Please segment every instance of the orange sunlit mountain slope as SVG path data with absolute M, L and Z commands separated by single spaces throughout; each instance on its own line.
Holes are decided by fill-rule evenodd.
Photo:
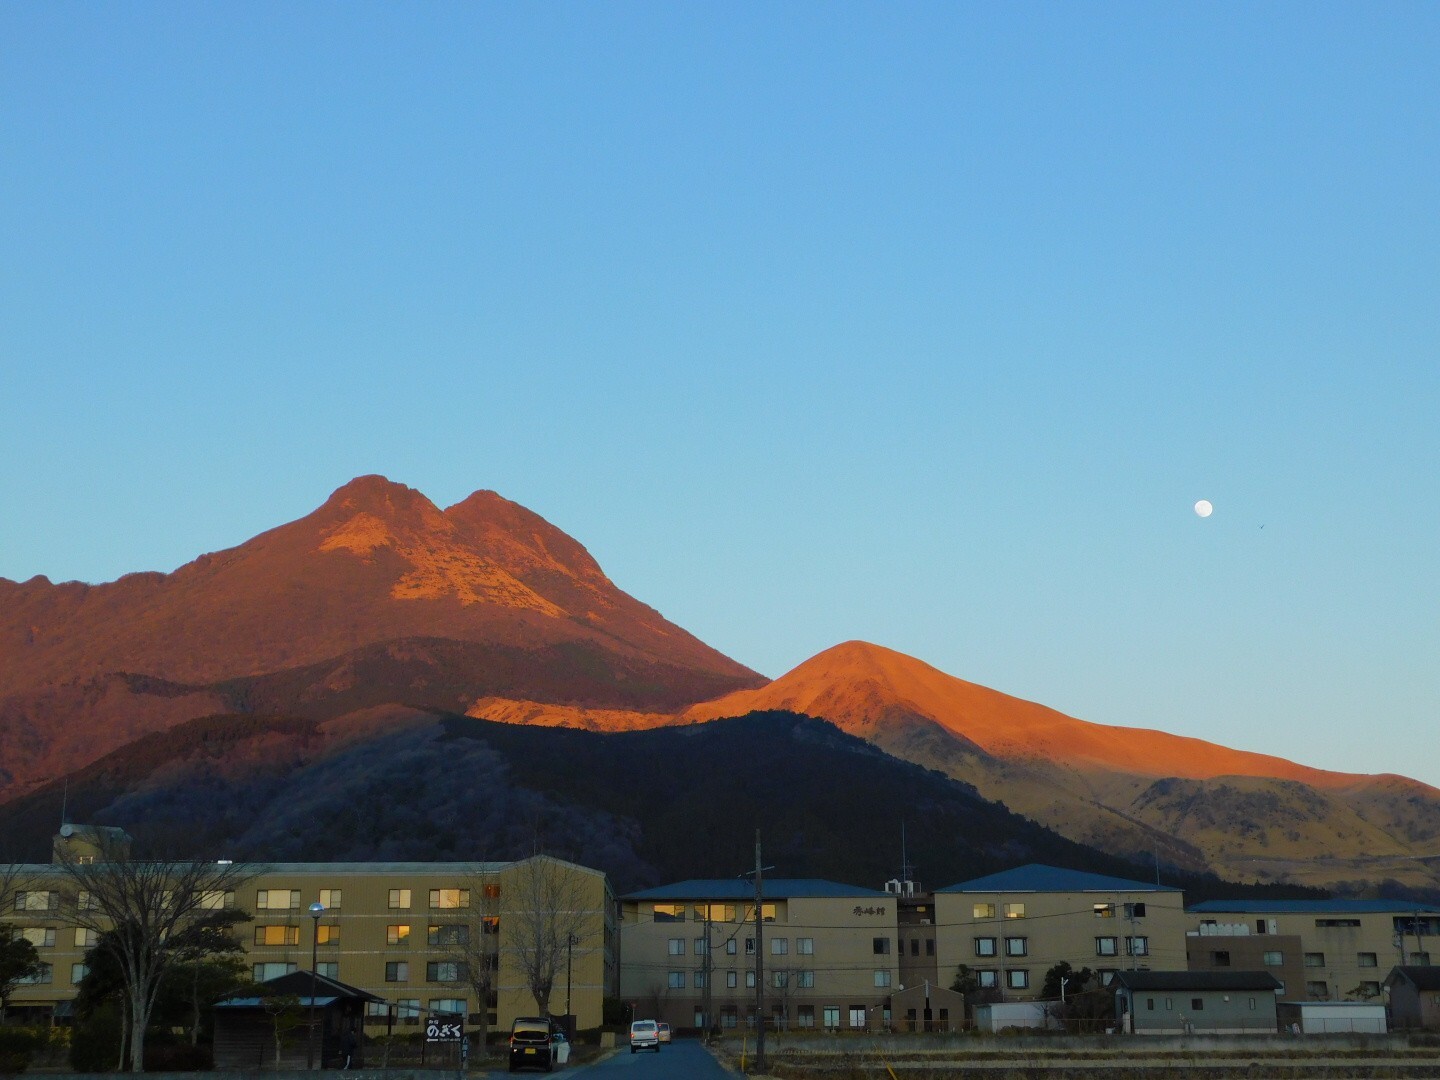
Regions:
M 1241 878 L 1297 880 L 1316 884 L 1389 878 L 1434 888 L 1440 878 L 1424 858 L 1440 851 L 1440 791 L 1404 777 L 1336 773 L 1165 732 L 1094 724 L 948 675 L 914 658 L 864 642 L 848 642 L 821 653 L 766 686 L 741 690 L 683 711 L 690 723 L 757 710 L 784 709 L 823 717 L 893 753 L 973 784 L 980 792 L 1081 842 L 1127 854 L 1151 853 L 1170 862 Z

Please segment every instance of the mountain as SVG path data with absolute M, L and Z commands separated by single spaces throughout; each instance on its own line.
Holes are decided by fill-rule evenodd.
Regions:
M 1390 879 L 1423 889 L 1440 886 L 1434 857 L 1440 850 L 1440 791 L 1408 778 L 1327 772 L 1280 759 L 1152 730 L 1095 724 L 950 676 L 914 658 L 866 642 L 849 642 L 825 651 L 763 687 L 743 689 L 685 710 L 682 718 L 695 722 L 757 710 L 788 710 L 822 717 L 906 760 L 932 767 L 972 785 L 982 794 L 1088 845 L 1137 856 L 1146 851 L 1177 867 L 1205 868 L 1235 879 L 1286 880 L 1328 885 Z
M 102 585 L 0 580 L 0 800 L 76 768 L 133 740 L 198 716 L 220 713 L 280 713 L 325 718 L 390 703 L 464 711 L 477 700 L 497 695 L 571 707 L 665 712 L 765 680 L 722 655 L 615 586 L 580 544 L 529 510 L 484 490 L 442 511 L 416 490 L 370 475 L 339 488 L 317 511 L 226 551 L 202 556 L 170 574 L 136 573 Z
M 928 885 L 944 885 L 1032 861 L 1135 878 L 1152 872 L 1106 853 L 1089 849 L 978 797 L 969 786 L 896 758 L 822 720 L 778 712 L 621 734 L 490 722 L 452 714 L 390 709 L 334 722 L 272 717 L 203 717 L 136 741 L 70 776 L 67 794 L 57 782 L 0 807 L 0 835 L 28 838 L 22 857 L 45 858 L 61 797 L 67 798 L 71 819 L 121 826 L 161 849 L 207 850 L 251 861 L 331 861 L 513 858 L 542 848 L 607 871 L 620 893 L 675 880 L 738 874 L 753 865 L 755 829 L 762 829 L 765 859 L 782 876 L 816 876 L 878 887 L 900 869 L 902 834 Z M 1199 875 L 1169 879 L 1197 898 L 1246 892 Z

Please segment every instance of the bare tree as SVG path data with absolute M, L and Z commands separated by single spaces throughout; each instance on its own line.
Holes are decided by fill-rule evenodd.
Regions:
M 62 894 L 62 908 L 77 927 L 93 931 L 115 960 L 122 976 L 129 1033 L 130 1070 L 144 1072 L 144 1036 L 163 976 L 183 955 L 203 925 L 233 921 L 233 914 L 225 910 L 226 897 L 252 876 L 252 871 L 240 864 L 204 860 L 155 861 L 133 858 L 127 837 L 116 830 L 98 829 L 84 849 L 57 848 L 56 856 L 74 891 Z
M 501 940 L 503 949 L 525 981 L 541 1015 L 550 1015 L 550 1000 L 558 978 L 563 975 L 569 963 L 594 951 L 603 923 L 603 912 L 593 907 L 586 888 L 588 873 L 575 865 L 544 855 L 534 856 L 515 864 L 503 898 L 504 910 L 501 920 Z
M 44 969 L 33 943 L 14 934 L 9 926 L 0 922 L 0 1022 L 8 1008 L 10 995 L 19 984 L 37 977 Z M 0 862 L 0 912 L 7 912 L 13 909 L 16 894 L 26 888 L 26 874 L 21 864 Z
M 469 906 L 458 910 L 450 919 L 433 927 L 430 945 L 443 949 L 444 960 L 454 964 L 476 999 L 480 1018 L 478 1026 L 478 1053 L 483 1056 L 488 1052 L 489 1011 L 497 986 L 499 946 L 500 891 L 498 874 L 486 872 L 478 866 L 466 879 Z

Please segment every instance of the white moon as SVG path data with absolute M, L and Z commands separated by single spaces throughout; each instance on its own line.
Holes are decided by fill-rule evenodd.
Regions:
M 1211 502 L 1202 498 L 1194 504 L 1194 511 L 1200 518 L 1208 518 L 1213 513 L 1213 506 Z

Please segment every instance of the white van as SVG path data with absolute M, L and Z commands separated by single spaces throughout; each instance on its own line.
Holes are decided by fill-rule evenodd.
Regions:
M 641 1049 L 651 1049 L 658 1052 L 660 1048 L 659 1026 L 655 1020 L 637 1020 L 630 1025 L 630 1047 L 632 1054 Z

